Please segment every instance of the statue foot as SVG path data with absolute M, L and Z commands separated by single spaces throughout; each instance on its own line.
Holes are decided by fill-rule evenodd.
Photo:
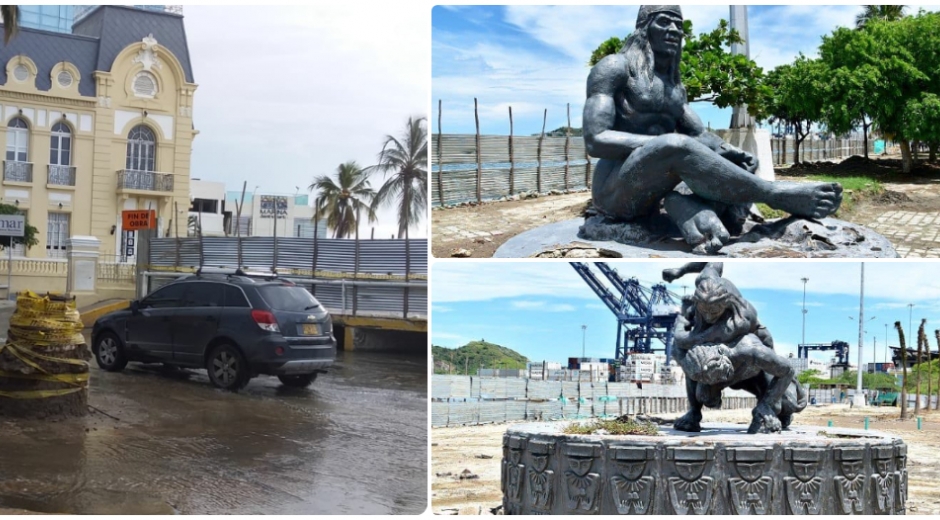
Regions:
M 730 241 L 730 235 L 727 229 L 712 206 L 693 195 L 681 195 L 674 191 L 665 198 L 664 207 L 667 213 L 679 229 L 686 243 L 693 247 L 693 253 L 703 255 L 709 255 L 717 253 L 722 247 Z
M 759 404 L 752 412 L 753 418 L 748 430 L 748 434 L 765 433 L 774 433 L 782 430 L 782 426 L 781 422 L 771 408 L 765 404 Z
M 802 183 L 774 182 L 775 194 L 769 205 L 798 217 L 818 219 L 826 217 L 834 213 L 839 209 L 842 199 L 842 186 L 837 183 Z
M 688 432 L 701 432 L 701 426 L 702 414 L 700 410 L 693 410 L 688 411 L 685 415 L 678 419 L 674 423 L 674 429 L 676 430 Z

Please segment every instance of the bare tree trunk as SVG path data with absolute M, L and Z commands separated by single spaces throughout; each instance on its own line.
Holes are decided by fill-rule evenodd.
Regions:
M 910 173 L 912 166 L 912 158 L 911 147 L 910 142 L 905 139 L 901 139 L 899 142 L 902 154 L 902 173 Z
M 864 148 L 864 156 L 867 161 L 869 159 L 868 142 L 868 129 L 871 123 L 866 123 L 867 119 L 863 118 L 863 126 Z
M 937 160 L 938 148 L 940 148 L 940 143 L 934 142 L 929 143 L 929 155 L 928 160 L 931 162 L 936 162 Z
M 895 321 L 895 327 L 899 335 L 899 341 L 901 352 L 902 376 L 901 389 L 900 393 L 901 409 L 900 419 L 905 420 L 909 418 L 907 410 L 907 395 L 906 391 L 907 375 L 907 350 L 903 328 L 900 321 Z

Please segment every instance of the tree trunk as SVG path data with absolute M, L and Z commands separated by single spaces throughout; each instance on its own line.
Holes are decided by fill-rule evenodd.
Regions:
M 912 165 L 912 160 L 911 145 L 910 141 L 904 139 L 900 139 L 899 144 L 901 149 L 902 157 L 902 172 L 906 174 L 911 172 Z
M 900 402 L 901 408 L 900 419 L 905 420 L 909 418 L 907 411 L 907 394 L 906 390 L 907 376 L 907 351 L 904 332 L 900 321 L 895 322 L 895 327 L 898 332 L 901 352 L 902 376 L 900 395 Z
M 871 124 L 864 121 L 866 121 L 863 117 L 863 126 L 864 148 L 864 157 L 867 161 L 869 159 L 868 140 L 868 129 Z
M 936 142 L 931 142 L 933 143 L 929 143 L 929 155 L 928 160 L 933 163 L 937 161 L 938 148 L 940 148 L 940 143 Z
M 925 330 L 926 319 L 923 319 L 918 331 L 918 339 L 915 370 L 915 402 L 914 413 L 917 417 L 920 413 L 920 388 L 922 365 L 922 355 L 926 338 Z
M 937 401 L 934 406 L 934 410 L 940 410 L 940 371 L 938 371 L 938 376 L 936 392 Z M 935 337 L 937 342 L 938 348 L 938 352 L 940 352 L 940 329 L 935 330 Z M 940 364 L 940 362 L 937 363 Z

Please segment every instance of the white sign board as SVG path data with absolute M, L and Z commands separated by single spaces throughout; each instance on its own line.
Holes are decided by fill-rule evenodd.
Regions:
M 25 217 L 21 215 L 0 215 L 0 236 L 23 237 L 25 228 Z

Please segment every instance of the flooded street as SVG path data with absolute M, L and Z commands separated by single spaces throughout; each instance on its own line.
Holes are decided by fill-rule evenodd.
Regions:
M 0 508 L 53 513 L 142 514 L 419 514 L 427 508 L 427 359 L 422 356 L 339 351 L 336 366 L 304 390 L 284 388 L 275 377 L 259 376 L 237 395 L 212 388 L 205 371 L 175 370 L 131 363 L 123 373 L 109 373 L 93 367 L 89 403 L 98 410 L 85 418 L 49 422 L 0 419 Z

